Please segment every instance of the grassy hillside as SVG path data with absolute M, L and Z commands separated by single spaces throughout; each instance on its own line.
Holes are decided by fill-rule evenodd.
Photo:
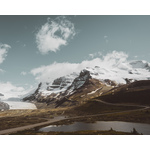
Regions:
M 121 86 L 122 87 L 115 88 L 108 92 L 103 94 L 99 97 L 97 98 L 108 102 L 117 103 L 132 103 L 145 105 L 147 105 L 145 104 L 150 105 L 150 81 L 148 80 L 144 81 L 137 81 L 133 83 Z
M 65 111 L 65 115 L 74 116 L 81 116 L 86 115 L 99 114 L 113 112 L 117 112 L 127 110 L 137 109 L 139 107 L 129 106 L 119 106 L 109 105 L 93 100 L 89 101 L 87 101 L 87 102 L 79 106 L 74 107 L 69 109 Z

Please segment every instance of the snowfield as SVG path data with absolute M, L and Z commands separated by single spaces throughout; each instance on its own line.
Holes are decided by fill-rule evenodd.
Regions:
M 121 83 L 126 84 L 125 78 L 135 80 L 149 80 L 150 78 L 150 63 L 149 63 L 145 61 L 134 61 L 130 62 L 124 62 L 113 64 L 113 63 L 108 65 L 103 62 L 97 66 L 93 67 L 95 68 L 89 67 L 87 67 L 86 70 L 88 70 L 93 78 L 100 80 L 110 79 L 110 80 L 118 82 L 116 83 Z
M 8 104 L 11 110 L 12 109 L 37 109 L 35 105 L 32 103 L 27 102 L 15 101 L 10 101 L 4 100 L 6 101 L 2 101 Z

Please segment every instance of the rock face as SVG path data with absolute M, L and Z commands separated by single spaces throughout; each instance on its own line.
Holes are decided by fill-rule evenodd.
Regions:
M 41 87 L 42 83 L 41 82 L 38 86 L 38 87 L 34 93 L 24 98 L 23 97 L 23 101 L 29 101 L 27 100 L 32 101 L 36 100 L 37 95 L 39 94 L 39 90 Z
M 92 78 L 89 71 L 84 69 L 84 70 L 81 71 L 78 77 L 74 79 L 73 83 L 71 85 L 67 90 L 69 91 L 73 91 L 78 89 L 84 85 L 90 78 Z

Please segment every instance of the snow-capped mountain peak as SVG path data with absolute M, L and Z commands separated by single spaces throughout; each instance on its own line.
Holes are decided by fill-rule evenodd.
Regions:
M 94 67 L 87 67 L 84 69 L 79 73 L 72 73 L 72 74 L 60 77 L 51 82 L 41 82 L 38 87 L 36 91 L 31 95 L 27 96 L 29 97 L 24 98 L 24 100 L 29 100 L 27 99 L 33 100 L 37 99 L 39 101 L 43 101 L 43 99 L 46 99 L 46 101 L 59 101 L 64 98 L 68 97 L 80 91 L 81 92 L 80 88 L 84 87 L 85 83 L 87 88 L 89 84 L 93 84 L 92 87 L 90 90 L 98 91 L 95 89 L 94 85 L 98 85 L 96 87 L 101 90 L 101 85 L 113 87 L 122 84 L 126 84 L 133 82 L 137 80 L 149 80 L 150 78 L 150 66 L 148 62 L 144 61 L 133 61 L 131 62 L 126 62 L 118 63 L 115 65 L 109 65 L 108 67 L 101 65 L 103 64 L 98 64 Z M 94 84 L 92 82 L 91 79 L 95 79 L 94 80 Z M 87 91 L 90 93 L 94 93 L 91 91 Z

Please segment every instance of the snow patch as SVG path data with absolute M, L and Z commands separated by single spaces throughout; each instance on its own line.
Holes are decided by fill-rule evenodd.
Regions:
M 103 87 L 99 88 L 89 93 L 86 94 L 88 95 L 93 94 L 97 92 L 98 90 L 103 89 L 101 88 Z

